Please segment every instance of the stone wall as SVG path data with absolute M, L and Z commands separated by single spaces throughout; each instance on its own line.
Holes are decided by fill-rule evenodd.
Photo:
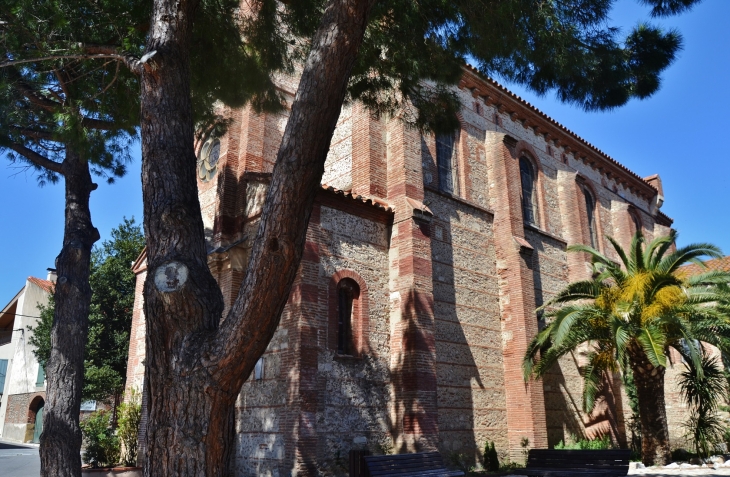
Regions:
M 325 165 L 322 182 L 330 187 L 318 194 L 307 234 L 303 260 L 279 327 L 262 360 L 261 372 L 247 379 L 236 405 L 237 446 L 234 458 L 238 476 L 345 475 L 349 449 L 368 449 L 375 453 L 439 449 L 447 459 L 452 455 L 471 465 L 480 462 L 485 441 L 494 441 L 502 458 L 523 459 L 525 438 L 529 447 L 545 447 L 570 438 L 608 434 L 623 445 L 627 404 L 617 375 L 610 378 L 596 411 L 587 417 L 581 410 L 582 379 L 580 375 L 587 350 L 579 350 L 563 359 L 543 380 L 524 383 L 521 365 L 527 345 L 544 323 L 534 311 L 570 282 L 588 277 L 592 271 L 585 255 L 565 252 L 569 244 L 590 243 L 584 189 L 589 190 L 596 202 L 597 248 L 617 260 L 605 235 L 611 235 L 627 246 L 634 231 L 633 213 L 648 237 L 667 233 L 672 221 L 658 213 L 656 188 L 495 83 L 467 71 L 456 92 L 463 104 L 455 144 L 453 193 L 440 192 L 434 135 L 419 133 L 396 119 L 374 118 L 359 103 L 343 107 Z M 231 112 L 232 124 L 222 141 L 220 171 L 212 181 L 199 184 L 210 253 L 209 264 L 223 292 L 227 312 L 240 286 L 265 192 L 289 113 L 257 114 L 249 108 Z M 359 294 L 353 309 L 353 351 L 349 357 L 336 354 L 337 285 L 343 279 L 355 281 Z M 536 169 L 536 222 L 526 225 L 522 215 L 519 158 L 526 156 Z M 135 304 L 128 382 L 140 383 L 143 373 L 144 323 L 140 302 Z M 677 406 L 676 382 L 670 370 L 667 398 L 673 436 L 684 410 Z M 296 83 L 289 78 L 282 79 L 291 93 Z M 138 286 L 144 279 L 144 268 L 138 268 Z
M 346 472 L 348 451 L 354 448 L 367 448 L 377 453 L 392 446 L 388 411 L 391 392 L 389 374 L 387 268 L 388 216 L 372 216 L 365 205 L 342 204 L 325 193 L 315 206 L 308 233 L 304 260 L 276 334 L 263 357 L 264 369 L 261 379 L 250 378 L 244 385 L 237 404 L 237 438 L 236 465 L 239 475 L 287 475 L 295 470 L 300 475 L 341 475 Z M 331 289 L 342 278 L 356 279 L 360 286 L 360 315 L 353 316 L 353 329 L 358 335 L 358 350 L 351 356 L 339 356 L 331 345 L 333 311 L 337 306 L 337 296 Z
M 494 441 L 503 454 L 507 446 L 507 425 L 498 298 L 498 284 L 492 225 L 493 213 L 486 209 L 427 189 L 425 198 L 434 214 L 431 239 L 432 243 L 433 277 L 439 424 L 439 449 L 445 456 L 462 454 L 468 463 L 479 461 L 486 441 Z

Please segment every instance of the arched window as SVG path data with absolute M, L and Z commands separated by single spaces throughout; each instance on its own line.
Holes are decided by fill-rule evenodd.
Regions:
M 537 204 L 535 192 L 536 187 L 536 176 L 534 168 L 529 159 L 523 156 L 519 161 L 521 181 L 522 201 L 523 219 L 527 224 L 537 225 Z
M 356 351 L 353 340 L 353 311 L 355 301 L 359 298 L 360 292 L 358 284 L 353 280 L 347 278 L 340 281 L 338 285 L 337 334 L 337 353 L 341 355 L 354 355 Z
M 438 134 L 436 137 L 436 150 L 439 184 L 439 190 L 453 194 L 455 189 L 454 180 L 454 159 L 455 137 L 454 133 L 448 134 Z
M 635 234 L 641 231 L 642 229 L 641 222 L 637 213 L 635 210 L 629 209 L 629 215 L 631 219 L 633 225 L 633 229 L 632 233 Z
M 598 249 L 598 242 L 597 229 L 595 217 L 596 207 L 596 202 L 591 192 L 584 186 L 582 188 L 585 200 L 586 214 L 588 229 L 590 240 L 590 244 L 594 249 Z

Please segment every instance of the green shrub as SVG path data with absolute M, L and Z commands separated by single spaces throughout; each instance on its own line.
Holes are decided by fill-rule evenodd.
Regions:
M 92 467 L 107 467 L 112 466 L 119 461 L 120 451 L 120 445 L 119 440 L 110 427 L 108 411 L 100 410 L 94 412 L 86 419 L 80 423 L 85 447 L 83 457 L 84 462 L 91 464 Z
M 122 450 L 121 463 L 126 466 L 135 466 L 137 461 L 138 445 L 138 432 L 141 419 L 141 407 L 139 394 L 133 389 L 127 402 L 122 403 L 119 407 L 118 427 L 117 434 L 121 442 Z
M 572 434 L 570 439 L 574 442 L 570 444 L 566 444 L 561 440 L 556 446 L 555 444 L 554 449 L 577 450 L 602 450 L 614 448 L 613 444 L 610 439 L 611 436 L 605 435 L 595 439 L 588 439 L 578 438 Z
M 691 360 L 687 360 L 687 369 L 680 374 L 680 388 L 685 401 L 689 406 L 691 411 L 689 419 L 683 425 L 687 431 L 687 436 L 694 447 L 694 452 L 700 457 L 705 458 L 710 456 L 716 449 L 716 444 L 723 441 L 725 429 L 717 412 L 720 400 L 727 392 L 727 381 L 720 362 L 712 356 L 704 355 L 701 359 L 699 369 Z
M 487 441 L 485 445 L 483 457 L 483 465 L 485 470 L 490 471 L 500 471 L 500 465 L 498 455 L 495 446 L 494 442 Z

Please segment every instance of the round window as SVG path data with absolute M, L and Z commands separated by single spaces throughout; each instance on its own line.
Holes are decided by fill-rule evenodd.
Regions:
M 215 175 L 217 171 L 217 166 L 220 154 L 220 140 L 216 138 L 209 138 L 202 147 L 198 159 L 198 174 L 201 181 L 206 182 L 212 179 Z

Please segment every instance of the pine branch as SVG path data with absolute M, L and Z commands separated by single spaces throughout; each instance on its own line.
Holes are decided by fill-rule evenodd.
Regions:
M 13 75 L 16 79 L 14 86 L 16 90 L 28 99 L 32 103 L 50 112 L 56 112 L 61 107 L 61 103 L 52 100 L 42 95 L 23 80 L 19 73 L 13 69 Z
M 12 143 L 7 147 L 21 155 L 34 164 L 62 175 L 64 174 L 63 163 L 59 163 L 51 160 L 27 147 L 23 145 L 15 143 Z
M 84 117 L 82 120 L 82 125 L 87 128 L 101 130 L 111 130 L 118 129 L 118 125 L 114 122 Z
M 105 59 L 112 59 L 123 63 L 132 72 L 136 74 L 140 74 L 146 62 L 156 54 L 156 51 L 145 54 L 141 59 L 129 53 L 119 50 L 116 46 L 102 45 L 83 45 L 81 49 L 84 53 L 78 53 L 63 55 L 51 55 L 35 58 L 7 61 L 0 63 L 0 68 L 4 68 L 24 64 L 48 61 L 68 59 L 86 60 Z
M 14 126 L 10 128 L 19 134 L 30 137 L 40 140 L 46 140 L 53 141 L 53 136 L 50 132 L 31 129 Z

